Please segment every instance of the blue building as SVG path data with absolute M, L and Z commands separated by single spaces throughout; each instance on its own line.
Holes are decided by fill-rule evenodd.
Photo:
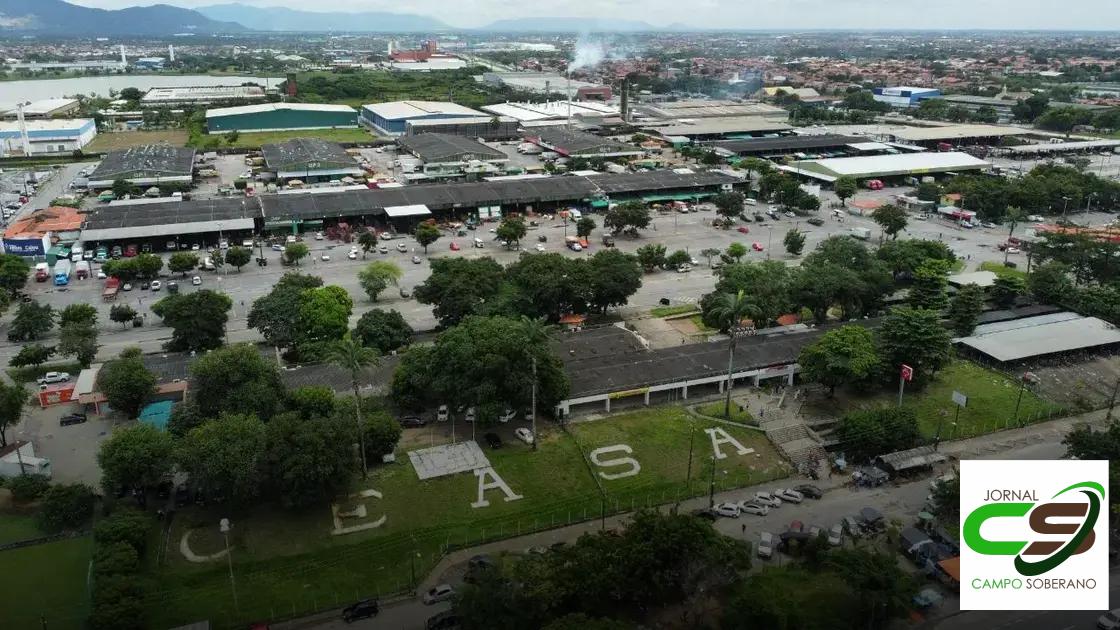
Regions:
M 489 115 L 451 102 L 423 101 L 398 101 L 363 105 L 359 115 L 360 122 L 389 135 L 402 135 L 406 132 L 408 123 L 413 121 L 447 119 L 489 117 Z
M 27 120 L 24 124 L 27 134 L 28 146 L 24 147 L 20 124 L 16 121 L 8 121 L 0 122 L 0 157 L 23 155 L 65 154 L 80 150 L 92 141 L 98 132 L 93 119 L 47 119 L 45 120 Z
M 886 103 L 896 108 L 917 108 L 921 100 L 939 97 L 941 94 L 939 90 L 934 88 L 927 88 L 902 86 L 896 87 L 873 88 L 873 97 L 875 101 Z

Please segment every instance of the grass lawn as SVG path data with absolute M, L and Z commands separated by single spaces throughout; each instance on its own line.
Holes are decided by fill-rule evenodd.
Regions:
M 329 505 L 294 514 L 271 506 L 245 511 L 215 508 L 181 510 L 173 523 L 166 564 L 151 571 L 158 586 L 149 597 L 147 623 L 154 627 L 167 627 L 207 618 L 218 627 L 242 626 L 254 620 L 301 615 L 363 597 L 407 590 L 414 574 L 421 579 L 435 564 L 444 550 L 597 518 L 604 504 L 612 512 L 651 503 L 669 502 L 685 492 L 691 419 L 696 430 L 690 495 L 707 493 L 711 442 L 702 429 L 718 425 L 754 452 L 739 456 L 729 444 L 721 447 L 728 457 L 718 462 L 715 479 L 719 489 L 755 483 L 786 474 L 778 454 L 759 432 L 692 418 L 682 407 L 666 407 L 639 411 L 597 421 L 571 424 L 568 432 L 552 425 L 540 425 L 540 449 L 536 452 L 507 436 L 513 427 L 500 429 L 506 443 L 500 450 L 485 450 L 493 468 L 521 499 L 507 502 L 499 489 L 486 492 L 490 506 L 473 508 L 478 492 L 477 478 L 469 474 L 419 481 L 405 451 L 398 451 L 396 463 L 375 467 L 368 480 L 355 486 L 378 490 L 383 497 L 365 499 L 367 519 L 346 521 L 347 526 L 386 518 L 381 527 L 333 537 Z M 601 495 L 584 457 L 594 449 L 619 444 L 629 445 L 642 468 L 638 476 L 611 480 L 599 478 L 606 496 Z M 182 533 L 190 528 L 193 553 L 207 555 L 225 548 L 216 524 L 225 515 L 234 523 L 231 541 L 241 614 L 234 612 L 224 560 L 202 564 L 187 562 L 177 550 Z M 594 469 L 609 472 L 626 471 L 625 465 Z M 625 455 L 614 453 L 602 456 L 602 462 Z
M 724 402 L 713 402 L 696 407 L 696 411 L 703 415 L 719 418 L 724 418 L 724 414 L 725 406 Z M 739 406 L 735 401 L 733 395 L 731 407 L 731 421 L 746 424 L 756 422 L 751 414 Z
M 986 261 L 980 264 L 979 269 L 983 271 L 989 271 L 994 273 L 1001 277 L 1016 277 L 1026 281 L 1027 275 L 1024 270 L 1016 268 L 1005 267 L 1002 262 Z
M 915 410 L 922 434 L 930 438 L 936 434 L 938 423 L 942 422 L 942 439 L 966 438 L 999 430 L 1012 424 L 1020 384 L 1002 374 L 969 361 L 958 359 L 939 373 L 936 379 L 920 390 L 904 392 L 903 405 Z M 840 415 L 851 409 L 897 404 L 897 390 L 867 397 L 837 398 L 828 402 L 828 408 L 817 410 L 823 414 Z M 1024 390 L 1019 410 L 1019 419 L 1023 424 L 1036 422 L 1060 411 L 1061 407 L 1040 398 L 1029 390 Z M 953 390 L 967 395 L 967 406 L 960 410 L 959 425 L 953 426 L 956 405 L 952 401 Z
M 45 627 L 53 629 L 80 629 L 88 612 L 87 572 L 93 544 L 91 537 L 87 536 L 0 552 L 0 617 L 3 627 L 18 630 L 41 627 L 40 616 L 46 619 Z
M 685 304 L 680 305 L 656 307 L 649 312 L 655 317 L 668 317 L 676 315 L 680 315 L 688 313 L 692 313 L 698 310 L 697 305 Z
M 139 131 L 99 133 L 89 145 L 83 150 L 87 153 L 94 153 L 127 148 L 140 145 L 166 143 L 175 146 L 185 146 L 188 139 L 188 130 L 182 129 L 180 130 Z
M 352 129 L 322 129 L 249 133 L 240 133 L 236 141 L 231 145 L 226 142 L 223 134 L 213 134 L 222 140 L 222 147 L 257 148 L 264 144 L 283 142 L 295 138 L 319 138 L 333 142 L 346 143 L 367 143 L 374 140 L 374 136 L 367 130 L 360 128 Z M 204 139 L 212 136 L 203 136 Z
M 0 544 L 5 544 L 42 537 L 44 535 L 35 524 L 35 518 L 30 514 L 8 511 L 0 511 Z

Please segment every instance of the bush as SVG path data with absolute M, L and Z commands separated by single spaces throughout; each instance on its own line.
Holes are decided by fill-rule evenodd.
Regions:
M 96 498 L 93 491 L 89 486 L 82 484 L 52 485 L 43 495 L 41 508 L 37 516 L 38 526 L 47 533 L 55 533 L 68 529 L 76 529 L 87 523 L 92 515 Z
M 93 555 L 93 570 L 95 575 L 102 576 L 114 574 L 129 574 L 137 572 L 139 568 L 139 556 L 136 550 L 126 542 L 114 542 L 106 544 L 99 544 Z
M 147 535 L 151 525 L 151 519 L 146 513 L 133 509 L 119 509 L 108 517 L 98 522 L 94 529 L 94 542 L 99 545 L 110 545 L 121 543 L 128 545 L 140 556 L 144 553 L 147 540 Z
M 24 503 L 32 501 L 40 497 L 49 489 L 50 485 L 49 480 L 43 475 L 31 474 L 33 475 L 23 475 L 12 478 L 8 480 L 6 485 L 11 492 L 13 500 L 19 503 Z
M 88 619 L 88 626 L 94 630 L 139 630 L 144 627 L 142 602 L 143 588 L 140 578 L 134 575 L 114 574 L 116 575 L 102 575 L 96 580 L 94 586 L 92 611 Z

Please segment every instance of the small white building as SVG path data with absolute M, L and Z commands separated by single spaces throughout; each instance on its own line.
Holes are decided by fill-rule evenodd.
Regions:
M 82 149 L 92 141 L 97 134 L 96 124 L 93 119 L 47 119 L 43 120 L 25 120 L 22 131 L 19 121 L 0 121 L 0 156 L 66 154 Z M 24 143 L 23 130 L 26 130 L 26 147 Z
M 0 478 L 9 478 L 19 476 L 23 474 L 38 474 L 49 478 L 52 476 L 50 459 L 36 457 L 33 445 L 29 442 L 17 440 L 0 449 Z

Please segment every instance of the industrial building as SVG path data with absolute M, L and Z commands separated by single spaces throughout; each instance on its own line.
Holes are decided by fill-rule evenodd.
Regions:
M 263 87 L 252 85 L 236 86 L 198 86 L 176 87 L 156 87 L 149 90 L 140 100 L 141 105 L 149 107 L 168 105 L 201 104 L 209 104 L 217 102 L 236 101 L 262 101 L 267 97 Z
M 52 98 L 27 103 L 22 106 L 24 120 L 37 120 L 57 118 L 69 115 L 76 112 L 81 108 L 78 99 L 66 98 Z M 19 112 L 19 107 L 13 107 L 0 115 L 4 120 L 14 120 L 18 118 Z
M 873 100 L 884 103 L 896 108 L 914 108 L 919 106 L 921 100 L 940 97 L 940 90 L 933 88 L 929 88 L 905 86 L 897 87 L 878 87 L 873 89 Z
M 556 101 L 547 101 L 543 103 L 506 103 L 483 106 L 483 110 L 492 114 L 500 116 L 506 116 L 517 120 L 522 123 L 528 123 L 542 121 L 562 121 L 570 118 L 601 119 L 611 116 L 618 116 L 620 112 L 618 108 L 607 104 L 594 102 Z
M 138 205 L 112 206 L 100 206 L 87 216 L 80 236 L 87 246 L 122 241 L 137 243 L 149 242 L 157 250 L 163 250 L 169 241 L 190 240 L 221 232 L 230 237 L 250 236 L 257 227 L 261 214 L 259 201 L 255 199 L 216 198 L 212 199 L 176 201 Z
M 788 117 L 788 110 L 768 104 L 725 100 L 683 100 L 676 101 L 635 105 L 634 109 L 643 115 L 661 119 L 684 119 L 738 117 L 757 117 L 785 121 Z
M 542 72 L 487 72 L 482 75 L 482 81 L 487 84 L 495 86 L 502 86 L 521 91 L 539 94 L 549 97 L 553 95 L 576 95 L 580 89 L 589 88 L 599 89 L 606 86 L 579 80 L 568 80 L 563 74 Z
M 432 101 L 415 101 L 409 100 L 363 105 L 359 115 L 359 121 L 387 135 L 401 135 L 406 133 L 409 122 L 425 120 L 444 120 L 487 117 L 482 112 L 450 102 Z
M 127 149 L 108 152 L 89 177 L 88 185 L 91 190 L 111 188 L 115 180 L 123 179 L 137 186 L 157 186 L 162 183 L 175 183 L 188 184 L 192 182 L 195 156 L 195 150 L 163 144 L 156 144 L 132 147 Z
M 1040 143 L 1008 147 L 1001 150 L 1014 157 L 1035 157 L 1066 153 L 1087 153 L 1103 151 L 1120 151 L 1120 140 L 1092 140 L 1088 141 Z
M 1094 317 L 1087 317 L 1067 311 L 981 325 L 977 326 L 972 335 L 954 340 L 967 352 L 1000 364 L 1012 364 L 1023 361 L 1050 358 L 1075 352 L 1092 352 L 1120 347 L 1120 331 L 1113 325 Z
M 526 140 L 565 157 L 594 157 L 603 158 L 626 157 L 637 157 L 645 154 L 642 149 L 614 140 L 579 131 L 570 131 L 562 127 L 545 127 L 532 130 L 524 136 Z
M 985 170 L 992 165 L 987 162 L 962 152 L 921 152 L 905 154 L 835 158 L 797 161 L 780 168 L 794 174 L 827 182 L 831 182 L 843 176 L 861 179 L 932 175 L 941 173 Z
M 412 120 L 407 122 L 405 135 L 417 135 L 427 133 L 437 133 L 463 136 L 473 138 L 479 138 L 490 141 L 495 140 L 507 140 L 519 137 L 520 123 L 515 119 L 503 116 L 479 116 L 481 117 L 424 120 Z
M 343 105 L 288 103 L 269 103 L 206 110 L 207 133 L 282 131 L 345 128 L 357 128 L 357 112 L 351 107 Z
M 51 252 L 52 248 L 73 243 L 79 239 L 83 216 L 77 209 L 61 206 L 54 206 L 32 212 L 10 224 L 3 233 L 3 253 L 38 259 L 45 257 Z
M 412 154 L 423 162 L 423 173 L 430 177 L 455 177 L 469 173 L 490 174 L 503 172 L 509 157 L 503 152 L 471 139 L 463 136 L 434 133 L 425 133 L 418 135 L 400 137 L 397 141 L 402 150 Z
M 1018 101 L 993 97 L 989 97 L 969 95 L 945 95 L 938 98 L 953 106 L 962 107 L 970 112 L 974 113 L 983 108 L 990 108 L 996 112 L 998 122 L 1003 123 L 1009 122 L 1013 119 L 1012 108 Z
M 297 138 L 281 143 L 263 145 L 261 149 L 267 171 L 274 174 L 281 181 L 296 179 L 308 183 L 363 176 L 364 172 L 354 159 L 338 144 L 315 138 Z
M 755 116 L 737 116 L 694 119 L 681 119 L 664 124 L 646 123 L 641 128 L 645 131 L 659 135 L 667 141 L 676 144 L 684 144 L 701 141 L 756 137 L 767 135 L 774 135 L 792 130 L 792 126 L 786 123 Z
M 890 132 L 891 138 L 897 142 L 930 148 L 936 148 L 938 144 L 947 143 L 953 145 L 996 145 L 1003 137 L 1031 134 L 1031 130 L 1017 127 L 979 124 L 959 124 L 927 127 L 903 127 Z
M 17 121 L 8 121 L 0 122 L 0 157 L 7 157 L 17 155 L 37 155 L 66 154 L 81 150 L 93 140 L 98 133 L 94 119 L 50 119 L 48 120 L 26 120 L 22 125 Z
M 758 157 L 767 158 L 811 152 L 815 153 L 846 152 L 852 145 L 866 143 L 866 138 L 833 134 L 811 136 L 786 136 L 717 141 L 705 143 L 705 146 L 713 149 L 718 153 L 743 157 Z

